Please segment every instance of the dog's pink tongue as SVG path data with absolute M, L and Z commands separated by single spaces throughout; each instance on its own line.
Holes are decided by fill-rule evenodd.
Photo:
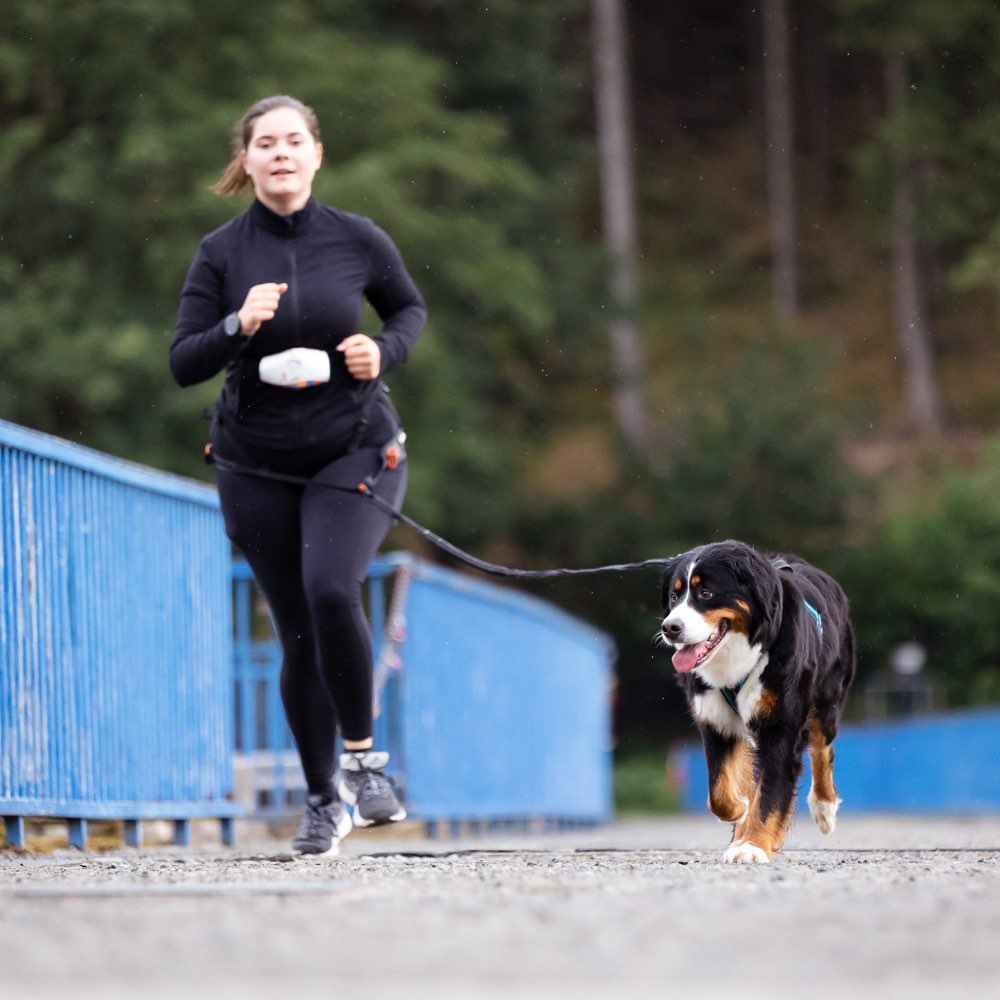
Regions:
M 681 673 L 690 672 L 696 665 L 698 660 L 704 653 L 707 646 L 707 642 L 703 642 L 696 644 L 688 645 L 677 648 L 672 657 L 672 663 L 677 671 Z

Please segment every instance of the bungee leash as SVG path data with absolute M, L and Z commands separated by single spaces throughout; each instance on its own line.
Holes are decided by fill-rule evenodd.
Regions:
M 277 472 L 265 468 L 241 465 L 215 455 L 210 443 L 205 446 L 205 461 L 225 471 L 302 486 L 311 485 L 349 494 L 361 494 L 393 518 L 416 532 L 432 545 L 470 567 L 491 575 L 522 579 L 538 579 L 626 572 L 665 565 L 671 560 L 664 558 L 653 558 L 634 562 L 611 564 L 593 567 L 534 570 L 507 567 L 475 557 L 395 508 L 375 492 L 375 484 L 384 470 L 396 468 L 405 457 L 405 436 L 399 436 L 381 448 L 381 468 L 353 488 Z

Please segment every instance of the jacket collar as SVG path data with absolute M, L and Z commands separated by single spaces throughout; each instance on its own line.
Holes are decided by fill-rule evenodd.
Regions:
M 252 220 L 258 225 L 279 235 L 294 236 L 306 232 L 317 210 L 317 203 L 311 196 L 305 206 L 300 210 L 289 215 L 278 215 L 255 198 L 249 210 Z

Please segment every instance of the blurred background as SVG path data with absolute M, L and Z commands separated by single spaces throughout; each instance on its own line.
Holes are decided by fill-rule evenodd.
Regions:
M 429 305 L 430 322 L 408 365 L 389 380 L 409 435 L 412 476 L 406 512 L 478 556 L 520 567 L 581 566 L 665 556 L 715 538 L 738 537 L 766 550 L 798 551 L 839 577 L 851 599 L 860 642 L 860 675 L 849 713 L 857 718 L 1000 703 L 1000 396 L 997 385 L 1000 267 L 1000 8 L 991 0 L 686 0 L 491 0 L 284 0 L 276 4 L 183 0 L 0 0 L 0 417 L 141 463 L 205 480 L 203 410 L 218 392 L 218 380 L 182 393 L 168 375 L 167 355 L 181 284 L 200 237 L 245 206 L 208 192 L 230 157 L 231 128 L 250 102 L 274 93 L 292 93 L 318 111 L 326 154 L 315 192 L 320 200 L 371 217 L 394 237 Z M 691 732 L 668 658 L 651 644 L 659 613 L 656 573 L 531 583 L 530 591 L 609 633 L 617 644 L 616 754 L 662 767 L 664 747 Z M 386 544 L 449 564 L 399 527 Z

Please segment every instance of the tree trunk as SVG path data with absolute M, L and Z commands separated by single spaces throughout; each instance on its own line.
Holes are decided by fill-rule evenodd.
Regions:
M 648 425 L 644 394 L 645 359 L 635 315 L 638 288 L 637 271 L 638 247 L 632 137 L 623 0 L 592 0 L 596 123 L 599 149 L 604 237 L 610 263 L 609 285 L 612 313 L 609 328 L 615 414 L 619 429 L 625 441 L 648 458 Z
M 830 122 L 830 109 L 833 90 L 830 46 L 834 31 L 829 10 L 823 3 L 798 8 L 802 33 L 795 33 L 799 40 L 792 58 L 793 66 L 796 61 L 806 70 L 801 75 L 802 101 L 799 107 L 799 119 L 802 123 L 802 137 L 808 151 L 808 197 L 820 210 L 829 211 L 833 200 L 833 169 L 834 153 Z
M 936 435 L 941 433 L 944 425 L 941 401 L 934 369 L 932 334 L 927 315 L 919 264 L 918 245 L 914 229 L 916 205 L 916 187 L 913 161 L 907 149 L 896 144 L 892 150 L 894 185 L 892 213 L 892 247 L 893 289 L 897 330 L 902 360 L 907 415 L 910 426 L 920 434 Z M 905 57 L 899 54 L 889 57 L 886 68 L 890 114 L 895 117 L 905 112 L 907 75 Z
M 775 310 L 779 318 L 786 321 L 795 318 L 799 311 L 799 262 L 794 171 L 794 148 L 790 86 L 790 68 L 786 0 L 762 0 L 763 43 L 765 142 L 765 167 L 769 214 L 771 223 Z

